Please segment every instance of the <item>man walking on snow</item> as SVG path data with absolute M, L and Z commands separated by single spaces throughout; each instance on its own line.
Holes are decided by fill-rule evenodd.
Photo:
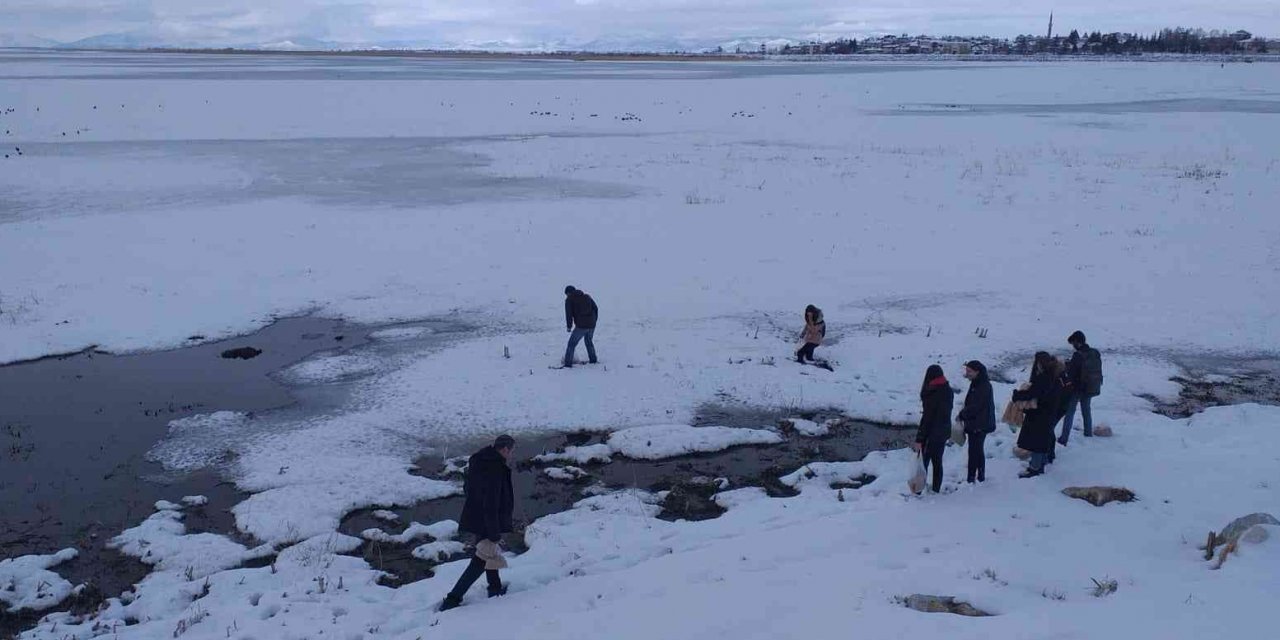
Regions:
M 1091 400 L 1099 395 L 1103 382 L 1101 355 L 1097 350 L 1088 345 L 1085 335 L 1080 331 L 1075 331 L 1067 340 L 1075 351 L 1066 366 L 1066 372 L 1069 384 L 1067 391 L 1069 397 L 1066 406 L 1062 432 L 1057 442 L 1062 445 L 1067 445 L 1073 425 L 1076 408 L 1079 407 L 1082 415 L 1084 437 L 1093 437 L 1093 424 L 1091 408 Z
M 493 445 L 485 447 L 470 457 L 464 484 L 465 499 L 458 530 L 474 535 L 476 539 L 475 552 L 469 564 L 441 605 L 439 611 L 446 611 L 460 606 L 467 591 L 484 573 L 487 577 L 489 598 L 505 595 L 507 591 L 500 578 L 499 570 L 507 566 L 498 544 L 503 533 L 512 531 L 512 519 L 514 500 L 511 469 L 509 463 L 514 447 L 514 440 L 509 434 L 497 437 Z
M 567 330 L 570 336 L 563 362 L 565 368 L 572 368 L 577 345 L 581 341 L 585 341 L 589 362 L 595 365 L 598 361 L 593 342 L 593 336 L 598 317 L 598 308 L 592 297 L 572 286 L 566 286 L 565 315 Z

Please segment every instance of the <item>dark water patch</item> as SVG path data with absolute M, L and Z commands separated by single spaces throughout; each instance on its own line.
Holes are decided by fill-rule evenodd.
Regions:
M 1142 396 L 1152 403 L 1154 412 L 1176 419 L 1189 417 L 1211 407 L 1226 406 L 1253 403 L 1265 405 L 1280 406 L 1280 360 L 1261 359 L 1237 361 L 1225 366 L 1220 363 L 1206 369 L 1207 362 L 1192 360 L 1183 365 L 1185 373 L 1169 379 L 1182 387 L 1176 399 Z
M 204 495 L 209 503 L 184 509 L 187 531 L 219 533 L 253 544 L 236 531 L 230 508 L 247 497 L 212 472 L 175 476 L 144 457 L 148 450 L 166 434 L 170 420 L 219 410 L 262 411 L 290 405 L 294 400 L 286 387 L 268 375 L 319 351 L 345 350 L 365 344 L 368 330 L 339 321 L 313 318 L 292 318 L 280 320 L 250 336 L 161 352 L 115 355 L 93 350 L 0 367 L 0 557 L 53 553 L 68 546 L 78 549 L 79 557 L 53 569 L 74 584 L 90 584 L 89 593 L 117 595 L 147 575 L 147 567 L 106 547 L 108 540 L 154 514 L 156 501 L 180 502 L 184 496 Z M 263 351 L 253 360 L 227 360 L 220 356 L 225 349 L 242 346 L 249 339 Z
M 598 491 L 634 488 L 650 491 L 670 491 L 659 517 L 670 520 L 700 520 L 718 517 L 724 510 L 710 501 L 718 490 L 755 486 L 763 488 L 771 497 L 789 497 L 798 492 L 778 479 L 813 461 L 856 461 L 873 451 L 907 447 L 913 439 L 915 428 L 880 425 L 851 420 L 832 410 L 791 411 L 726 405 L 708 405 L 701 408 L 694 423 L 758 428 L 776 426 L 781 419 L 799 417 L 816 421 L 839 420 L 826 438 L 789 437 L 776 445 L 746 445 L 718 452 L 650 461 L 615 456 L 611 463 L 576 465 L 591 476 L 583 481 L 568 482 L 552 479 L 544 471 L 561 465 L 534 463 L 536 455 L 604 442 L 608 434 L 583 432 L 519 441 L 513 471 L 516 531 L 503 539 L 508 550 L 524 551 L 523 528 L 540 517 L 569 510 L 574 503 Z M 379 528 L 393 535 L 401 532 L 412 522 L 426 524 L 459 519 L 464 498 L 458 496 L 392 509 L 400 518 L 395 524 L 376 519 L 371 508 L 350 513 L 343 521 L 339 531 L 357 537 L 366 529 Z M 424 539 L 402 544 L 368 541 L 355 553 L 365 558 L 373 567 L 395 576 L 384 582 L 397 585 L 432 576 L 435 563 L 413 557 L 412 549 L 430 540 Z M 422 476 L 459 480 L 460 475 L 444 473 L 445 459 L 428 455 L 415 463 Z M 473 443 L 476 450 L 486 443 Z

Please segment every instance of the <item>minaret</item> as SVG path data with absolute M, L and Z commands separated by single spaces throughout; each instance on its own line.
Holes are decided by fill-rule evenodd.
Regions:
M 1051 13 L 1049 21 L 1047 39 L 1052 41 L 1053 25 L 1053 13 L 1051 9 Z

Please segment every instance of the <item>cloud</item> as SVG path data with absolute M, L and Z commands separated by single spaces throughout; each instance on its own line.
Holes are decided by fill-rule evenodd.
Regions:
M 1056 0 L 1028 0 L 1015 4 L 1001 0 L 242 0 L 194 2 L 188 0 L 6 0 L 0 7 L 0 31 L 66 41 L 107 33 L 125 33 L 175 44 L 230 45 L 303 37 L 350 43 L 402 42 L 428 46 L 461 46 L 478 43 L 519 43 L 524 46 L 575 45 L 589 42 L 639 40 L 708 44 L 736 38 L 806 38 L 872 35 L 882 33 L 919 33 L 1008 36 L 1043 32 L 1049 11 L 1057 10 L 1057 23 L 1064 31 L 1070 28 L 1151 32 L 1161 27 L 1179 25 L 1229 29 L 1245 28 L 1261 34 L 1280 34 L 1280 14 L 1273 0 L 1234 0 L 1227 6 L 1207 0 L 1083 0 L 1064 5 Z

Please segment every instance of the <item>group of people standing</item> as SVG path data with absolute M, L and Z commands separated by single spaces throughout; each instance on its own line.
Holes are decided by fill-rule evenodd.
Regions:
M 1102 383 L 1101 358 L 1097 350 L 1089 346 L 1083 333 L 1076 331 L 1068 339 L 1075 352 L 1066 364 L 1046 352 L 1036 352 L 1030 380 L 1014 391 L 1011 402 L 1023 409 L 1017 446 L 1031 452 L 1030 464 L 1019 477 L 1039 476 L 1055 458 L 1055 444 L 1067 445 L 1077 408 L 1082 412 L 1085 438 L 1093 435 L 1091 400 L 1100 393 Z M 505 434 L 470 457 L 464 486 L 465 500 L 459 524 L 460 531 L 472 535 L 476 543 L 472 559 L 440 607 L 441 612 L 460 606 L 467 591 L 482 575 L 486 577 L 489 597 L 503 596 L 508 591 L 498 572 L 507 565 L 499 546 L 503 534 L 513 531 L 514 495 L 510 463 L 516 440 Z M 943 476 L 943 458 L 947 442 L 953 438 L 952 416 L 955 393 L 940 366 L 935 364 L 928 367 L 920 393 L 922 416 L 913 449 L 920 454 L 924 466 L 932 472 L 930 487 L 936 493 L 941 491 Z M 971 382 L 954 426 L 964 432 L 968 447 L 968 483 L 986 481 L 984 439 L 997 428 L 993 390 L 987 367 L 977 359 L 964 363 L 964 377 Z M 585 342 L 590 364 L 598 362 L 593 339 L 599 311 L 594 299 L 571 285 L 565 288 L 565 321 L 570 337 L 562 366 L 571 368 L 578 342 Z M 805 307 L 805 323 L 795 355 L 798 362 L 814 362 L 814 352 L 827 334 L 822 311 L 812 304 Z M 1055 439 L 1054 427 L 1062 419 L 1062 434 Z
M 1010 402 L 1012 411 L 1006 411 L 1005 421 L 1020 429 L 1016 446 L 1030 453 L 1029 465 L 1018 477 L 1025 478 L 1040 476 L 1055 459 L 1057 445 L 1067 446 L 1077 408 L 1082 413 L 1084 437 L 1093 437 L 1092 399 L 1100 394 L 1103 381 L 1101 354 L 1089 345 L 1083 332 L 1076 331 L 1067 339 L 1074 352 L 1067 364 L 1045 351 L 1035 353 L 1030 379 L 1013 392 Z M 985 438 L 996 430 L 994 395 L 988 371 L 983 362 L 972 360 L 964 364 L 964 377 L 971 382 L 963 406 L 952 425 L 953 398 L 954 392 L 939 365 L 932 365 L 927 369 L 921 391 L 922 417 L 913 448 L 920 454 L 924 468 L 933 470 L 930 487 L 934 493 L 941 491 L 943 473 L 942 461 L 947 442 L 953 438 L 953 428 L 963 431 L 968 447 L 967 483 L 985 482 Z M 1059 421 L 1063 424 L 1061 435 L 1056 437 L 1055 428 Z

